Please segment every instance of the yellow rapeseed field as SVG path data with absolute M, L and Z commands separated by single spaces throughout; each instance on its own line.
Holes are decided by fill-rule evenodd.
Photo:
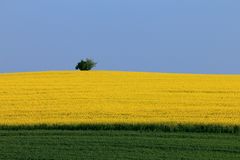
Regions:
M 78 71 L 56 71 L 52 72 L 20 73 L 4 74 L 0 74 L 0 125 L 41 124 L 80 124 L 84 123 L 91 124 L 97 124 L 104 123 L 108 124 L 117 123 L 127 123 L 131 124 L 142 123 L 174 123 L 227 124 L 240 124 L 240 76 L 228 75 L 169 74 L 155 73 L 96 71 L 82 72 Z

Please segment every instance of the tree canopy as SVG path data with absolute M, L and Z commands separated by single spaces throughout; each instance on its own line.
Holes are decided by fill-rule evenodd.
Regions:
M 91 59 L 87 58 L 86 60 L 82 60 L 76 65 L 75 69 L 78 70 L 90 70 L 95 67 L 97 63 L 95 62 Z

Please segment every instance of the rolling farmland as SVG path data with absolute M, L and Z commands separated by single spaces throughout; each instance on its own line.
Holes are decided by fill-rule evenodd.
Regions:
M 0 159 L 118 159 L 163 159 L 167 160 L 182 159 L 232 159 L 239 159 L 240 155 L 239 149 L 240 117 L 240 76 L 234 75 L 205 75 L 126 72 L 102 71 L 79 72 L 73 71 L 52 71 L 52 72 L 18 73 L 0 74 Z

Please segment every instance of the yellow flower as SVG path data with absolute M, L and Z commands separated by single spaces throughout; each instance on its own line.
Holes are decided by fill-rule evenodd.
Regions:
M 48 72 L 26 73 L 2 74 L 0 76 L 0 125 L 39 124 L 79 124 L 84 123 L 93 124 L 104 123 L 108 124 L 119 123 L 126 123 L 130 124 L 141 123 L 182 123 L 213 124 L 240 125 L 240 76 L 234 75 L 207 75 L 150 73 L 132 72 L 88 71 L 90 72 L 71 71 L 63 71 L 61 72 Z

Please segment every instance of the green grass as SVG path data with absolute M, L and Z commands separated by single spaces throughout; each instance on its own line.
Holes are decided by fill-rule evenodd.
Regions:
M 6 160 L 10 159 L 29 160 L 60 160 L 64 159 L 68 160 L 75 159 L 100 159 L 104 160 L 111 159 L 134 159 L 138 160 L 145 159 L 149 160 L 153 159 L 164 160 L 212 160 L 240 160 L 240 136 L 235 134 L 224 134 L 202 133 L 168 133 L 153 131 L 130 131 L 124 130 L 120 131 L 114 130 L 66 130 L 0 130 L 0 159 Z

